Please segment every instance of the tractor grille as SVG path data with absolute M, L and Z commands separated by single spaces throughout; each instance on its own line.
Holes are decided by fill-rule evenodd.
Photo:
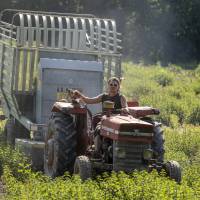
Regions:
M 135 170 L 133 169 L 137 169 L 139 170 L 144 169 L 145 165 L 144 165 L 142 157 L 144 148 L 145 149 L 147 149 L 150 147 L 149 144 L 138 144 L 131 142 L 113 141 L 113 170 L 116 171 L 124 171 L 129 172 Z

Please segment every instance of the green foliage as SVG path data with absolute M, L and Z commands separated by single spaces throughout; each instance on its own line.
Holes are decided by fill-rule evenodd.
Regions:
M 123 73 L 126 78 L 123 82 L 122 88 L 123 92 L 129 99 L 139 99 L 141 105 L 153 106 L 160 109 L 162 113 L 158 117 L 160 120 L 171 127 L 164 127 L 165 145 L 165 160 L 177 160 L 181 165 L 183 177 L 180 185 L 168 178 L 164 172 L 158 173 L 154 171 L 151 173 L 135 171 L 129 174 L 121 172 L 108 174 L 106 173 L 93 180 L 89 180 L 82 182 L 78 176 L 71 177 L 68 173 L 53 180 L 40 173 L 31 171 L 26 159 L 18 152 L 2 146 L 0 148 L 0 160 L 3 171 L 2 181 L 5 185 L 6 191 L 6 199 L 11 200 L 53 200 L 74 199 L 78 200 L 91 199 L 119 200 L 123 199 L 130 200 L 138 199 L 149 200 L 165 199 L 192 200 L 200 199 L 200 141 L 199 110 L 200 106 L 199 101 L 199 94 L 197 94 L 195 88 L 199 82 L 199 78 L 196 71 L 186 71 L 174 66 L 164 69 L 159 66 L 151 66 L 147 67 L 134 65 L 127 63 L 123 66 Z M 165 80 L 171 80 L 170 84 L 162 85 L 158 77 L 164 77 Z M 1 132 L 4 125 L 0 124 Z
M 74 199 L 131 199 L 178 199 L 185 200 L 198 198 L 199 193 L 198 182 L 200 179 L 198 172 L 200 171 L 195 166 L 186 172 L 187 173 L 183 181 L 180 185 L 172 181 L 165 177 L 165 173 L 158 175 L 155 171 L 150 174 L 144 171 L 140 172 L 134 172 L 130 174 L 126 174 L 122 172 L 118 173 L 119 174 L 113 172 L 111 175 L 105 174 L 95 180 L 89 180 L 82 183 L 78 175 L 71 178 L 67 176 L 56 178 L 54 181 L 40 174 L 31 173 L 25 183 L 18 181 L 13 177 L 8 168 L 4 169 L 5 173 L 3 179 L 6 183 L 7 193 L 7 199 L 17 200 L 25 199 L 34 200 L 41 199 L 46 200 L 53 199 L 51 200 Z M 195 173 L 195 177 L 191 172 L 191 169 Z M 191 176 L 192 181 L 187 177 Z
M 169 68 L 162 68 L 159 66 L 150 66 L 148 67 L 140 65 L 134 65 L 130 63 L 125 63 L 123 67 L 123 71 L 125 79 L 122 83 L 122 89 L 123 93 L 127 96 L 129 100 L 138 99 L 141 105 L 146 105 L 155 107 L 160 109 L 161 113 L 157 118 L 167 125 L 173 126 L 178 123 L 179 124 L 188 123 L 195 124 L 199 124 L 200 120 L 199 115 L 199 83 L 200 79 L 196 71 L 182 70 L 178 67 L 174 66 L 170 66 Z
M 178 184 L 166 177 L 165 171 L 159 174 L 155 171 L 148 173 L 144 171 L 139 172 L 135 171 L 129 174 L 126 174 L 122 172 L 118 173 L 104 174 L 93 180 L 88 180 L 83 183 L 77 175 L 72 177 L 67 173 L 63 176 L 53 180 L 40 173 L 32 172 L 25 164 L 17 165 L 15 166 L 19 173 L 25 178 L 19 179 L 18 175 L 14 174 L 9 164 L 3 162 L 4 172 L 2 179 L 6 188 L 6 199 L 11 200 L 56 200 L 71 199 L 82 200 L 92 199 L 90 200 L 104 199 L 109 200 L 114 199 L 118 200 L 125 199 L 135 200 L 142 199 L 146 200 L 153 199 L 171 199 L 188 200 L 199 199 L 200 195 L 200 170 L 199 166 L 200 162 L 200 135 L 198 134 L 200 131 L 200 126 L 185 125 L 174 129 L 164 127 L 164 129 L 166 156 L 165 160 L 176 160 L 181 164 L 183 176 L 181 184 Z M 20 154 L 18 160 L 20 163 Z M 5 152 L 5 158 L 7 155 Z
M 195 71 L 199 76 L 200 72 L 200 66 L 199 64 L 195 70 Z
M 27 160 L 19 151 L 12 149 L 8 147 L 3 147 L 3 145 L 0 149 L 0 163 L 4 166 L 9 166 L 11 172 L 18 180 L 22 180 L 26 179 L 27 173 L 30 169 L 30 167 Z
M 164 87 L 167 86 L 172 85 L 173 81 L 173 77 L 169 76 L 169 74 L 165 72 L 166 73 L 159 74 L 154 77 L 156 82 L 160 85 Z
M 174 128 L 176 129 L 166 128 L 165 131 L 165 135 L 166 155 L 165 153 L 166 159 L 173 159 L 178 161 L 182 163 L 181 167 L 187 167 L 192 164 L 199 164 L 200 162 L 200 137 L 199 133 L 200 127 L 196 127 L 191 125 L 183 125 L 185 126 Z

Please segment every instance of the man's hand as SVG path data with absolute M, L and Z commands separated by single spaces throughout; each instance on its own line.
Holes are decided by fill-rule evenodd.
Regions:
M 72 98 L 77 99 L 77 98 L 81 98 L 82 97 L 82 93 L 77 90 L 74 90 L 72 94 Z
M 121 112 L 122 115 L 126 115 L 130 114 L 129 111 L 130 110 L 126 107 L 127 108 L 123 108 L 122 107 Z

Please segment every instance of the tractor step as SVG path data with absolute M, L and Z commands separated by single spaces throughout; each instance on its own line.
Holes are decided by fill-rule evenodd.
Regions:
M 35 141 L 28 139 L 15 139 L 15 145 L 17 149 L 22 152 L 30 159 L 31 165 L 34 170 L 39 170 L 43 171 L 44 155 L 44 147 L 45 143 L 41 141 Z

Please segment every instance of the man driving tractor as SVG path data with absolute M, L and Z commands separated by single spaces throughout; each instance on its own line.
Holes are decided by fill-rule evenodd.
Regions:
M 129 114 L 129 110 L 128 106 L 127 101 L 124 95 L 120 94 L 120 86 L 121 80 L 116 77 L 111 77 L 108 81 L 108 93 L 103 93 L 95 97 L 88 97 L 84 95 L 79 91 L 77 90 L 73 91 L 73 98 L 79 98 L 84 102 L 87 104 L 93 104 L 102 103 L 102 112 L 104 112 L 105 111 L 103 105 L 104 101 L 110 101 L 114 102 L 114 111 L 112 112 L 119 111 L 120 109 L 121 114 Z M 163 162 L 164 148 L 164 140 L 162 131 L 159 123 L 153 121 L 149 121 L 148 117 L 147 121 L 153 124 L 154 128 L 153 144 L 152 148 L 153 148 L 157 155 L 158 161 Z M 101 145 L 101 138 L 99 134 L 98 134 L 100 130 L 100 117 L 95 124 L 94 140 L 95 144 L 95 150 L 98 152 Z M 146 120 L 147 119 L 144 119 L 142 120 Z
M 79 98 L 85 102 L 85 103 L 90 104 L 102 103 L 102 104 L 106 101 L 110 101 L 114 102 L 114 109 L 117 110 L 121 109 L 121 112 L 125 114 L 129 113 L 128 112 L 128 107 L 127 102 L 125 96 L 120 94 L 120 80 L 116 77 L 111 77 L 108 81 L 108 93 L 103 93 L 95 97 L 87 97 L 85 96 L 80 92 L 76 90 L 73 93 L 73 97 L 75 98 Z M 104 111 L 103 109 L 102 107 L 102 111 Z

